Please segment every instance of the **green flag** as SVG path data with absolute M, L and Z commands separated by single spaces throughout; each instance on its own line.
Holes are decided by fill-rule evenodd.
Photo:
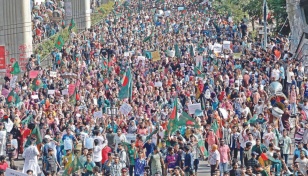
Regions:
M 131 98 L 129 97 L 130 95 L 130 87 L 132 83 L 131 73 L 130 68 L 129 68 L 124 75 L 122 79 L 121 88 L 119 94 L 119 99 L 122 99 L 120 100 L 127 98 Z
M 180 50 L 178 44 L 176 44 L 174 45 L 175 51 L 175 55 L 177 58 L 181 58 L 182 55 Z
M 190 52 L 190 57 L 194 57 L 194 50 L 193 45 L 190 45 L 190 50 L 189 48 Z
M 204 77 L 203 76 L 203 74 L 200 68 L 200 67 L 195 66 L 194 68 L 194 72 L 196 76 Z
M 70 97 L 70 103 L 72 104 L 76 104 L 76 100 L 77 88 L 75 88 L 74 92 Z
M 21 101 L 19 96 L 13 89 L 9 94 L 6 99 L 6 103 L 7 103 L 9 107 L 15 107 L 19 105 Z
M 205 147 L 204 142 L 203 140 L 199 140 L 198 142 L 198 146 L 200 149 L 202 153 L 205 157 L 208 157 L 208 152 Z
M 199 128 L 200 127 L 197 123 L 195 119 L 193 118 L 188 114 L 185 112 L 181 112 L 183 113 L 179 116 L 178 123 L 179 126 L 192 126 L 196 128 Z
M 60 34 L 57 40 L 56 39 L 55 47 L 60 50 L 61 50 L 64 44 L 64 41 L 61 35 Z
M 13 64 L 13 68 L 12 66 L 13 70 L 12 69 L 11 74 L 16 75 L 22 72 L 21 71 L 21 70 L 17 61 Z
M 36 145 L 40 144 L 41 142 L 42 144 L 42 137 L 40 132 L 40 128 L 39 130 L 38 126 L 35 126 L 27 140 L 25 144 L 25 148 L 31 145 L 31 137 L 37 138 L 36 139 Z
M 254 116 L 247 121 L 247 123 L 251 124 L 255 124 L 257 119 L 257 115 L 255 114 Z
M 75 26 L 75 22 L 73 18 L 72 17 L 70 24 L 69 25 L 69 29 L 67 30 L 71 31 Z
M 69 176 L 73 174 L 79 170 L 83 168 L 83 166 L 80 161 L 78 156 L 73 156 L 74 159 L 73 160 L 70 164 L 65 170 L 63 173 L 64 176 Z
M 32 82 L 32 89 L 35 91 L 43 87 L 44 85 L 40 78 L 35 78 Z
M 151 51 L 144 51 L 144 54 L 146 58 L 151 59 L 152 59 L 152 55 Z
M 150 35 L 144 38 L 143 42 L 147 42 L 147 41 L 151 40 L 154 35 L 153 31 Z
M 218 128 L 218 124 L 216 120 L 214 120 L 211 125 L 211 129 L 213 129 L 214 133 L 216 133 L 219 127 Z
M 159 128 L 157 126 L 156 129 L 151 133 L 147 136 L 144 142 L 146 142 L 150 139 L 151 139 L 153 135 L 157 133 Z
M 21 122 L 23 125 L 28 124 L 32 121 L 33 117 L 32 113 L 31 115 L 28 116 L 21 121 Z

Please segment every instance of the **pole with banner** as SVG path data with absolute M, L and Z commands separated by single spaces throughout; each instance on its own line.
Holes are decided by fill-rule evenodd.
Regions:
M 267 12 L 268 14 L 267 2 L 268 1 L 264 0 L 263 5 L 263 15 L 264 21 L 263 19 L 264 23 L 264 37 L 263 35 L 264 39 L 264 43 L 263 46 L 265 50 L 267 46 Z

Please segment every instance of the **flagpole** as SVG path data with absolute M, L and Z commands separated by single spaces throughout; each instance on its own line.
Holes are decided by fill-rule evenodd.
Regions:
M 264 24 L 264 43 L 263 48 L 266 49 L 267 45 L 267 4 L 266 0 L 264 0 L 263 5 L 263 10 Z

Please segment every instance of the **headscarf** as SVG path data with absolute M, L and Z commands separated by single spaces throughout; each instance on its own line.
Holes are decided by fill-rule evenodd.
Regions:
M 217 150 L 218 146 L 215 144 L 213 145 L 212 146 L 212 152 L 215 152 Z
M 128 127 L 128 133 L 130 134 L 134 134 L 136 132 L 137 128 L 136 124 L 134 120 L 131 120 Z

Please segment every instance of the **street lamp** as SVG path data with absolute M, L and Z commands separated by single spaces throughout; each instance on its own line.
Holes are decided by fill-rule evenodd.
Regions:
M 113 106 L 113 104 L 111 107 L 107 107 L 106 110 L 108 115 L 109 115 L 113 118 L 114 115 L 115 117 L 118 113 L 118 108 Z

